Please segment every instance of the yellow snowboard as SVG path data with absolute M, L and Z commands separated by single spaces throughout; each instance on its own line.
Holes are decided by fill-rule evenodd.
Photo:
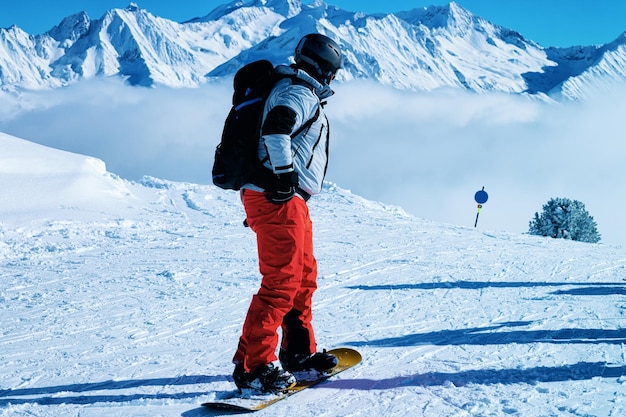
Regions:
M 267 407 L 277 402 L 308 388 L 318 384 L 337 374 L 346 370 L 356 365 L 361 362 L 362 358 L 361 354 L 356 350 L 348 348 L 335 348 L 327 352 L 334 355 L 338 358 L 338 365 L 331 370 L 329 374 L 321 378 L 311 381 L 301 381 L 291 388 L 280 394 L 262 394 L 250 396 L 243 396 L 237 392 L 224 398 L 202 404 L 202 406 L 212 409 L 217 409 L 246 412 L 257 411 Z

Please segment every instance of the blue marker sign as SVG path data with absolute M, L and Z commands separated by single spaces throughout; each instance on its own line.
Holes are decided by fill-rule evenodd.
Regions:
M 479 216 L 481 208 L 482 208 L 482 204 L 486 203 L 488 199 L 488 195 L 486 191 L 484 191 L 484 187 L 482 187 L 482 189 L 476 192 L 474 197 L 476 202 L 478 203 L 477 209 L 477 213 L 474 226 L 475 228 L 477 225 Z
M 487 192 L 484 191 L 484 186 L 483 189 L 475 193 L 475 200 L 478 204 L 482 204 L 486 203 L 488 199 L 488 195 Z

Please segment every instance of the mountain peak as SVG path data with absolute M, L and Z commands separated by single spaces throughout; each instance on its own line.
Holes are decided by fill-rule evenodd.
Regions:
M 266 7 L 273 10 L 278 13 L 289 18 L 294 16 L 298 14 L 302 9 L 302 4 L 301 0 L 254 0 L 253 3 L 254 5 L 262 7 Z
M 371 79 L 399 89 L 429 91 L 444 87 L 460 88 L 477 92 L 496 91 L 517 94 L 557 94 L 570 78 L 578 78 L 583 85 L 591 84 L 598 71 L 615 79 L 626 79 L 626 36 L 621 36 L 612 44 L 576 55 L 546 49 L 519 34 L 474 15 L 454 2 L 390 14 L 369 14 L 344 11 L 321 0 L 308 1 L 303 5 L 304 0 L 232 0 L 216 8 L 204 17 L 180 23 L 154 16 L 133 1 L 124 9 L 112 9 L 99 19 L 91 21 L 84 12 L 66 18 L 57 26 L 44 35 L 30 36 L 16 28 L 0 30 L 0 85 L 55 87 L 97 76 L 123 76 L 133 85 L 165 85 L 175 87 L 198 86 L 213 77 L 232 76 L 239 67 L 253 60 L 264 58 L 276 64 L 291 62 L 293 50 L 298 40 L 306 34 L 315 31 L 329 35 L 339 42 L 345 52 L 345 65 L 337 80 Z
M 432 28 L 456 28 L 469 26 L 475 17 L 472 13 L 458 5 L 456 2 L 450 2 L 449 4 L 441 6 L 432 6 L 424 9 L 420 17 L 421 23 Z
M 458 15 L 472 15 L 472 13 L 455 2 L 453 1 L 446 6 L 451 13 Z
M 203 17 L 197 17 L 189 20 L 183 23 L 199 23 L 219 20 L 234 13 L 248 9 L 263 9 L 270 10 L 286 18 L 290 18 L 299 14 L 302 10 L 302 2 L 299 0 L 233 0 L 229 3 L 218 6 L 209 13 Z
M 140 10 L 139 6 L 134 2 L 130 2 L 130 3 L 125 10 L 131 12 L 135 12 Z
M 61 43 L 63 43 L 68 40 L 72 43 L 85 34 L 90 29 L 91 20 L 85 12 L 81 12 L 65 18 L 56 26 L 47 32 L 51 37 Z M 67 46 L 66 44 L 61 46 Z

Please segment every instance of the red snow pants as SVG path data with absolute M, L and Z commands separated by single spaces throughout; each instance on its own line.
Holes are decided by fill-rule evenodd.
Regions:
M 248 225 L 256 233 L 259 267 L 262 279 L 259 291 L 253 297 L 244 324 L 237 351 L 233 359 L 233 363 L 242 363 L 246 372 L 250 372 L 257 367 L 277 360 L 276 351 L 279 342 L 278 327 L 282 327 L 282 341 L 281 348 L 292 354 L 310 354 L 316 352 L 316 345 L 312 323 L 312 296 L 317 287 L 317 264 L 313 254 L 312 224 L 306 202 L 297 196 L 282 204 L 275 204 L 268 201 L 263 193 L 245 189 L 242 196 Z

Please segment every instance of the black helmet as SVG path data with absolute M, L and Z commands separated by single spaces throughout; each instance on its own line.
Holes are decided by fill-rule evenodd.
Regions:
M 334 77 L 336 73 L 342 66 L 342 55 L 339 46 L 335 41 L 328 37 L 317 33 L 305 35 L 300 41 L 296 47 L 294 56 L 296 64 L 306 70 L 315 78 L 319 81 L 328 84 Z

